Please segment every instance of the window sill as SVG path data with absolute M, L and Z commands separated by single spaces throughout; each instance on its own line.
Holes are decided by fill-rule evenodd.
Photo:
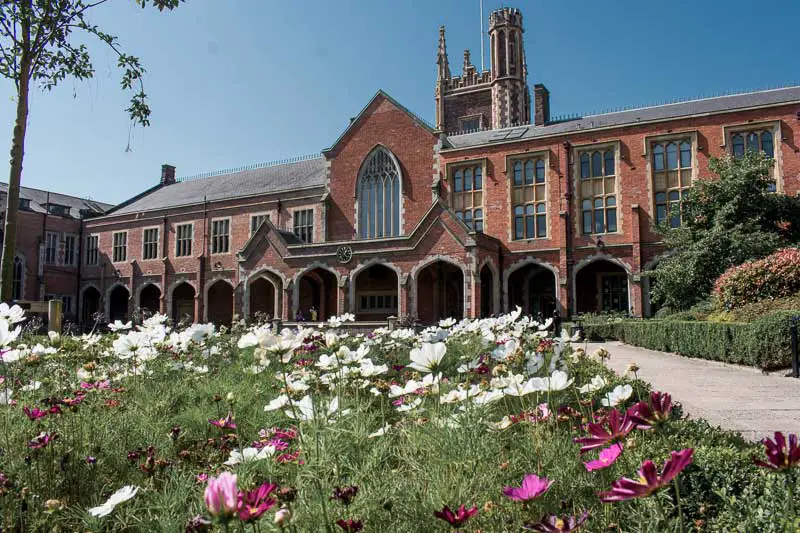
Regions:
M 512 242 L 517 242 L 524 243 L 531 242 L 544 241 L 549 239 L 549 237 L 545 236 L 543 237 L 526 238 L 516 239 L 512 239 Z

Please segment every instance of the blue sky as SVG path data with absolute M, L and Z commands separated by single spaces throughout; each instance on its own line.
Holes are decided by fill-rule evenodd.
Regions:
M 384 89 L 411 110 L 432 122 L 434 111 L 435 56 L 439 24 L 446 25 L 451 68 L 459 71 L 464 47 L 471 49 L 474 64 L 480 64 L 479 0 L 190 0 L 172 14 L 139 9 L 132 0 L 114 0 L 89 16 L 107 32 L 118 35 L 126 51 L 138 55 L 148 70 L 145 81 L 153 112 L 151 128 L 133 128 L 130 152 L 126 152 L 130 123 L 124 111 L 129 97 L 120 90 L 115 57 L 100 46 L 93 46 L 96 76 L 86 83 L 68 80 L 52 92 L 33 94 L 22 184 L 117 203 L 158 182 L 161 163 L 175 164 L 179 176 L 314 153 L 329 146 L 378 89 Z M 800 2 L 786 1 L 760 9 L 749 0 L 645 2 L 640 0 L 500 1 L 484 0 L 485 13 L 504 4 L 521 8 L 525 18 L 525 44 L 530 84 L 542 82 L 551 90 L 551 114 L 591 113 L 626 106 L 642 106 L 684 98 L 800 83 L 796 66 L 796 22 L 800 17 Z M 0 147 L 9 148 L 15 107 L 12 83 L 2 80 Z M 6 165 L 0 179 L 7 181 Z

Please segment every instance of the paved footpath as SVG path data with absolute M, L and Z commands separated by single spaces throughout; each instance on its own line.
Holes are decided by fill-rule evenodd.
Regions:
M 772 435 L 776 430 L 800 434 L 800 380 L 785 376 L 788 372 L 765 374 L 756 369 L 691 358 L 631 346 L 615 341 L 602 343 L 584 343 L 588 355 L 603 345 L 610 352 L 611 357 L 607 364 L 620 375 L 624 374 L 629 363 L 634 360 L 640 368 L 637 376 L 651 383 L 654 389 L 671 393 L 674 400 L 682 403 L 685 413 L 695 418 L 704 418 L 712 424 L 740 432 L 746 439 L 755 440 Z

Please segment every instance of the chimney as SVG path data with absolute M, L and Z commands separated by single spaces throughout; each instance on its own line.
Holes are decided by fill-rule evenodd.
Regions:
M 161 185 L 170 185 L 176 183 L 175 172 L 177 167 L 167 164 L 163 164 L 161 172 Z
M 541 126 L 547 124 L 550 120 L 549 97 L 549 90 L 542 84 L 536 84 L 534 87 L 534 126 Z

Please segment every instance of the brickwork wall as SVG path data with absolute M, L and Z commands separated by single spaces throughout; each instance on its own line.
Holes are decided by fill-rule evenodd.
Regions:
M 490 127 L 492 119 L 492 90 L 489 85 L 484 88 L 479 90 L 458 94 L 445 95 L 445 132 L 454 132 L 460 130 L 459 118 L 468 116 L 481 115 L 483 127 Z

